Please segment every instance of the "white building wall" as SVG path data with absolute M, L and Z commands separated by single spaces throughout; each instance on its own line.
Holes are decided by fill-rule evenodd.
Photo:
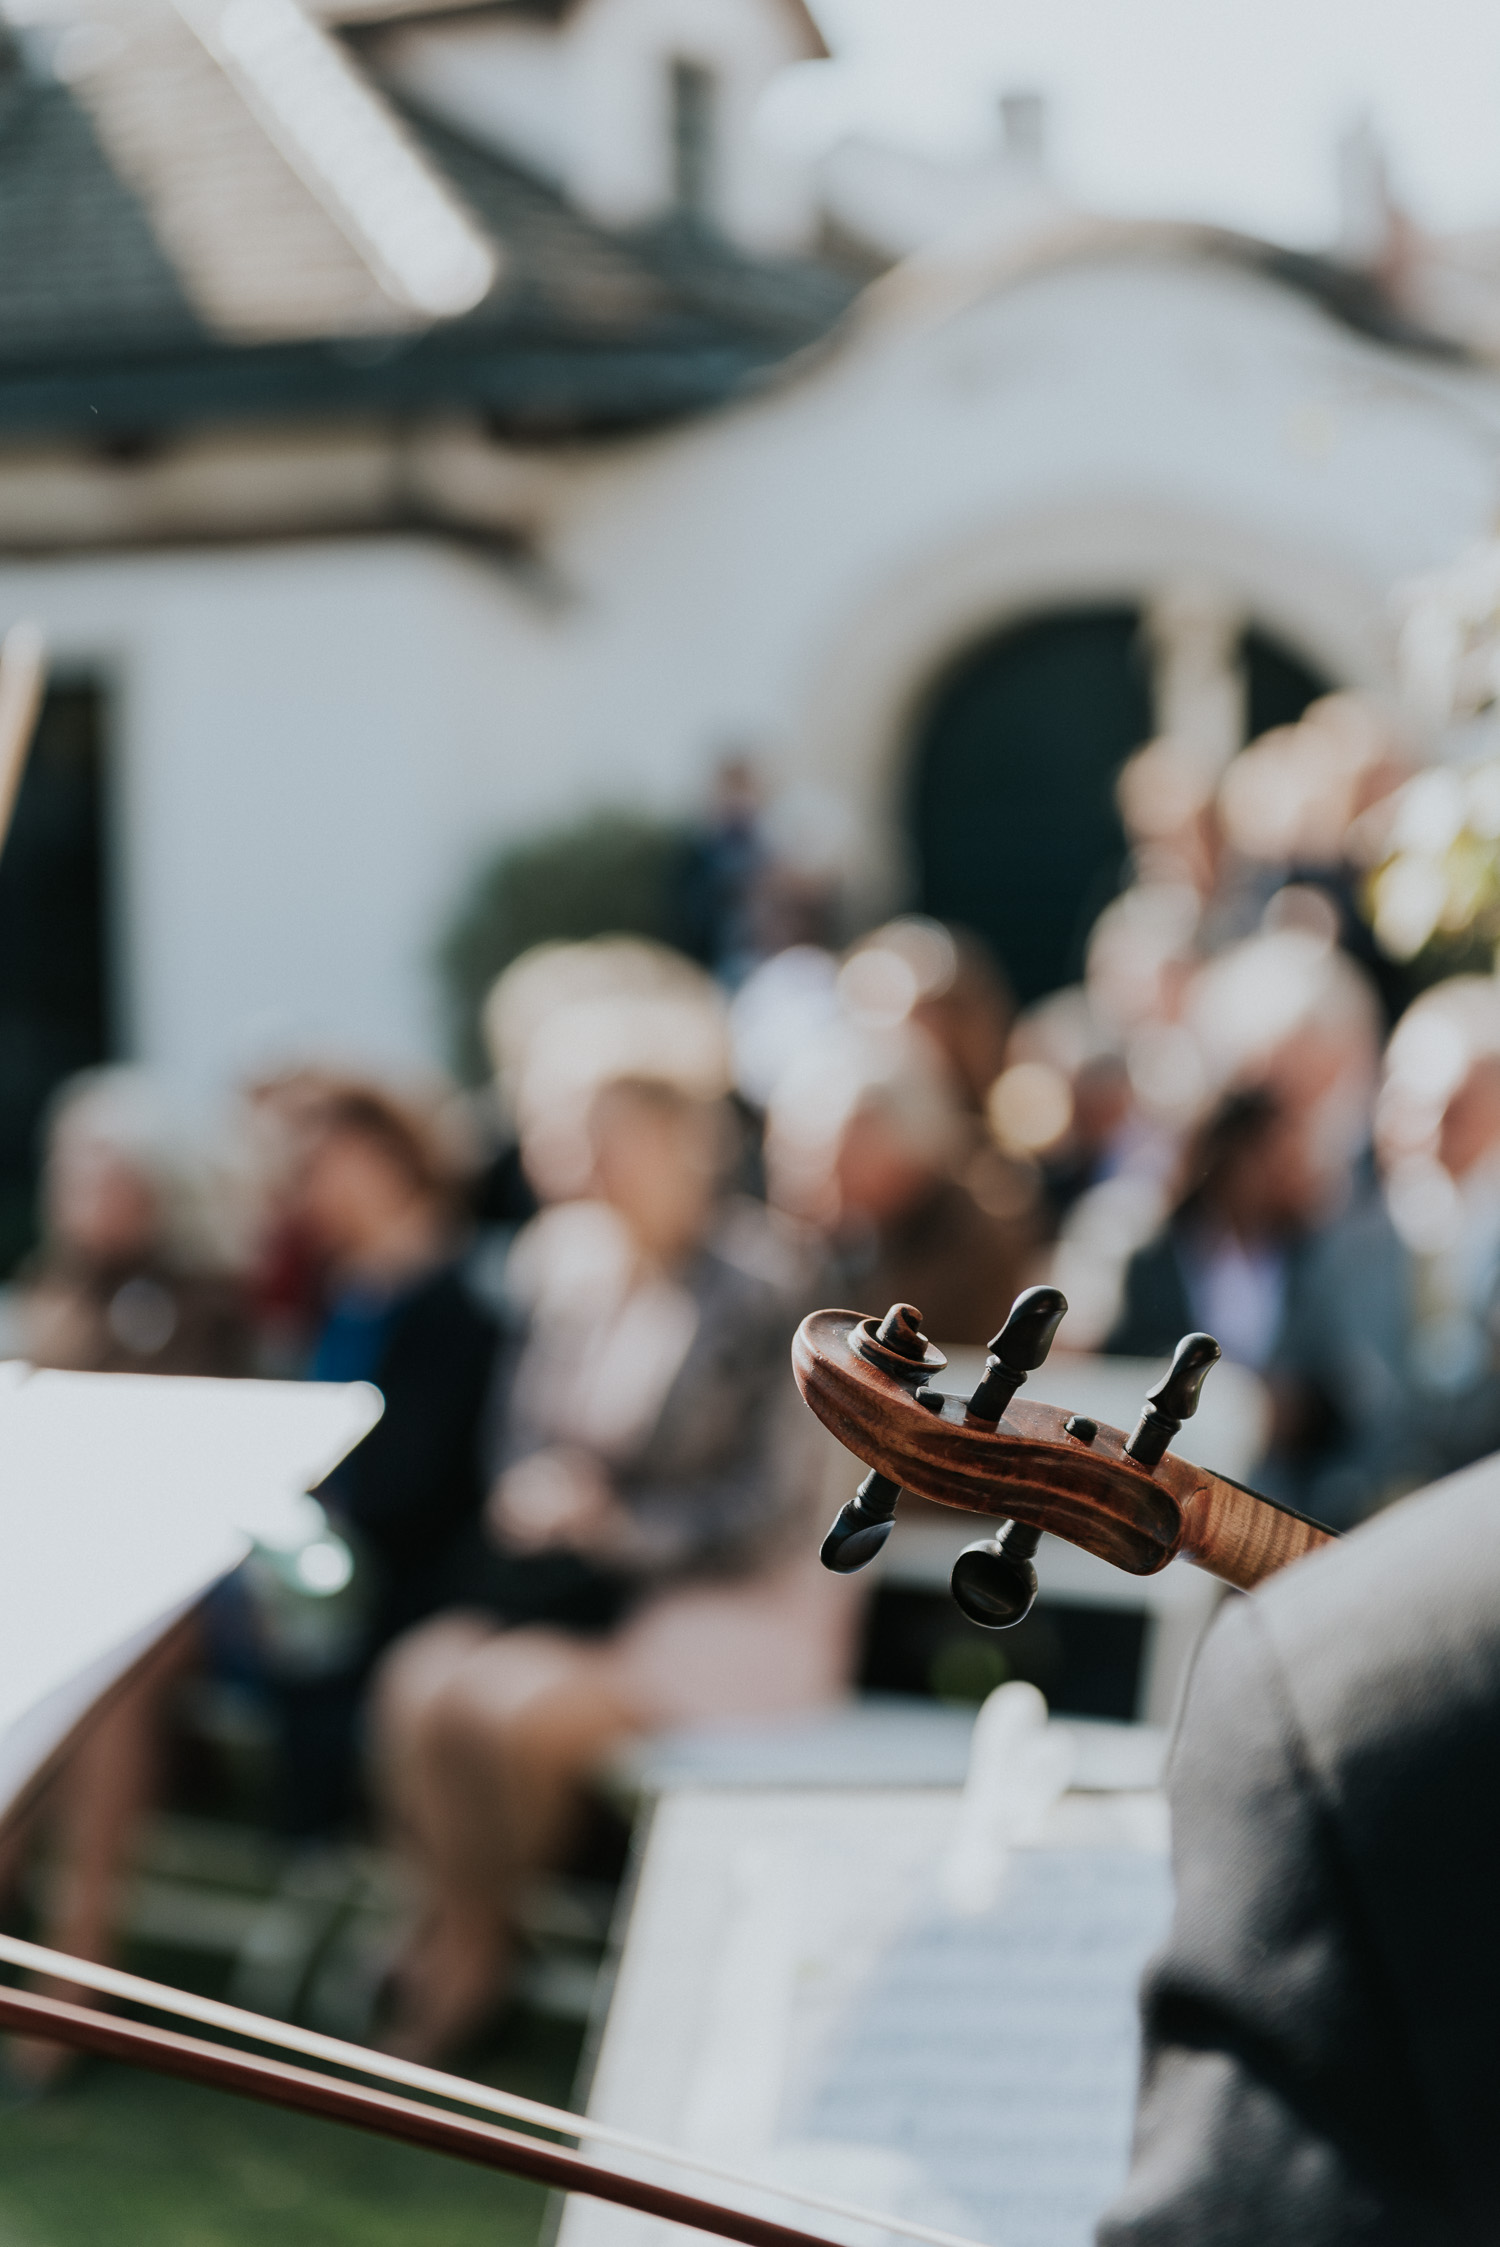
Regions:
M 1496 502 L 1500 386 L 1369 346 L 1284 289 L 1222 267 L 1167 262 L 1084 265 L 935 307 L 896 294 L 827 365 L 746 408 L 604 461 L 574 486 L 550 544 L 558 568 L 582 589 L 588 622 L 575 644 L 573 691 L 605 710 L 623 758 L 659 756 L 663 736 L 678 743 L 684 784 L 711 740 L 759 739 L 790 777 L 816 774 L 851 794 L 873 853 L 890 867 L 892 792 L 915 705 L 942 664 L 970 638 L 1032 608 L 1103 598 L 1149 599 L 1182 581 L 1208 581 L 1335 678 L 1375 685 L 1389 679 L 1391 588 L 1487 530 Z
M 328 1044 L 351 1057 L 413 1062 L 438 1051 L 430 947 L 458 884 L 473 864 L 478 838 L 542 816 L 560 781 L 557 763 L 537 764 L 516 709 L 540 699 L 524 612 L 515 613 L 485 567 L 413 541 L 93 560 L 0 571 L 0 615 L 35 614 L 44 619 L 57 671 L 85 667 L 111 684 L 120 1000 L 129 1048 L 188 1084 L 205 1085 L 264 1057 Z
M 375 1057 L 418 1059 L 437 1050 L 431 947 L 460 883 L 494 841 L 599 801 L 689 804 L 724 745 L 753 745 L 788 787 L 825 789 L 849 807 L 858 875 L 873 906 L 897 892 L 902 864 L 894 806 L 921 695 L 965 641 L 1031 609 L 1206 584 L 1339 679 L 1379 686 L 1389 678 L 1391 585 L 1443 562 L 1494 521 L 1500 385 L 1367 346 L 1282 289 L 1225 268 L 1161 261 L 1062 268 L 998 292 L 948 284 L 935 296 L 890 291 L 843 346 L 746 406 L 657 438 L 557 461 L 540 516 L 552 595 L 451 548 L 406 539 L 68 560 L 0 568 L 0 620 L 38 614 L 60 659 L 106 670 L 117 682 L 123 985 L 135 1050 L 187 1080 L 203 1081 L 316 1039 Z

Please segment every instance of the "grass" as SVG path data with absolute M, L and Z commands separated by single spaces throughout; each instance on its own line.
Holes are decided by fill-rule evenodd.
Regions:
M 535 2247 L 548 2197 L 544 2188 L 321 2121 L 253 2105 L 230 2095 L 103 2063 L 90 2063 L 45 2100 L 0 2111 L 0 2247 L 269 2247 L 485 2247 Z M 518 2012 L 476 2073 L 535 2097 L 566 2101 L 577 2058 L 577 2030 Z
M 54 2091 L 27 2104 L 6 2103 L 0 2063 L 0 2247 L 482 2247 L 538 2247 L 551 2198 L 545 2187 L 311 2117 L 281 2111 L 221 2092 L 89 2058 L 82 2060 Z M 256 1826 L 180 1811 L 148 1822 L 118 1927 L 122 1966 L 159 1982 L 236 2002 L 235 1958 L 280 1908 L 295 1969 L 284 1993 L 289 2014 L 301 2007 L 314 1963 L 332 1961 L 342 1931 L 354 1986 L 395 1925 L 391 1900 L 360 1848 L 321 1863 L 322 1885 L 308 1880 L 309 1867 Z M 518 2001 L 458 2072 L 555 2105 L 570 2106 L 584 2033 L 581 2023 Z M 33 1914 L 49 1880 L 44 1856 L 6 1915 L 16 1933 L 35 1934 Z M 314 2025 L 359 2039 L 353 2018 L 326 2015 Z M 210 1905 L 242 1920 L 214 1933 Z M 280 2007 L 257 1990 L 250 2009 Z

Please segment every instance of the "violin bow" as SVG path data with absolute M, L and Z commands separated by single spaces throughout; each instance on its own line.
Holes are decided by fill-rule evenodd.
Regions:
M 311 2114 L 568 2191 L 576 2191 L 754 2247 L 830 2247 L 823 2237 L 609 2169 L 557 2145 L 378 2090 L 26 1991 L 0 1987 L 0 2026 L 26 2037 L 47 2040 L 291 2110 Z
M 820 1310 L 803 1321 L 793 1344 L 793 1370 L 806 1403 L 845 1447 L 871 1469 L 824 1539 L 822 1561 L 838 1573 L 851 1573 L 873 1559 L 890 1535 L 902 1489 L 943 1505 L 999 1519 L 988 1537 L 964 1549 L 953 1567 L 952 1596 L 968 1618 L 986 1629 L 1007 1628 L 1023 1620 L 1038 1594 L 1033 1559 L 1042 1533 L 1054 1534 L 1136 1576 L 1152 1575 L 1178 1556 L 1243 1590 L 1336 1537 L 1325 1525 L 1170 1453 L 1170 1444 L 1197 1405 L 1204 1379 L 1222 1352 L 1213 1337 L 1197 1332 L 1182 1338 L 1167 1374 L 1150 1390 L 1133 1433 L 1017 1395 L 1028 1375 L 1043 1364 L 1068 1305 L 1060 1290 L 1042 1285 L 1023 1292 L 988 1348 L 983 1376 L 967 1401 L 932 1385 L 948 1361 L 922 1332 L 921 1312 L 911 1304 L 894 1304 L 880 1320 L 845 1310 Z
M 960 2235 L 787 2182 L 771 2182 L 720 2162 L 563 2109 L 286 2022 L 0 1934 L 0 1963 L 247 2040 L 345 2071 L 340 2077 L 94 2010 L 49 1994 L 0 1985 L 0 2028 L 310 2114 L 744 2243 L 744 2247 L 833 2247 L 829 2239 L 697 2194 L 674 2190 L 556 2144 L 450 2111 L 463 2106 L 698 2175 L 760 2199 L 770 2194 L 826 2216 L 933 2247 L 975 2247 Z M 426 2099 L 404 2098 L 346 2079 L 351 2072 Z

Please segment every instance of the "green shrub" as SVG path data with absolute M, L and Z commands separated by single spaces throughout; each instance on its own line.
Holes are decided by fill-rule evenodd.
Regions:
M 680 823 L 635 813 L 608 809 L 501 846 L 479 867 L 441 942 L 438 958 L 448 1016 L 453 1064 L 465 1081 L 479 1082 L 488 1071 L 479 1026 L 480 1007 L 494 979 L 521 954 L 542 941 L 583 939 L 610 934 L 634 934 L 680 944 L 684 938 L 684 877 L 691 836 Z

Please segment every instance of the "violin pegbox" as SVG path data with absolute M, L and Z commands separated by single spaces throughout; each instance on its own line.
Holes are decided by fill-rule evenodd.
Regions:
M 965 1419 L 978 1428 L 994 1430 L 1028 1375 L 1044 1363 L 1068 1304 L 1056 1287 L 1037 1286 L 1018 1295 L 1002 1327 L 988 1344 L 985 1370 L 965 1408 Z M 1033 1559 L 1040 1533 L 1004 1520 L 993 1536 L 967 1547 L 955 1564 L 950 1588 L 961 1611 L 983 1628 L 1006 1628 L 1024 1619 L 1038 1592 Z M 917 1405 L 929 1411 L 942 1411 L 944 1395 L 931 1387 L 932 1376 L 946 1367 L 947 1359 L 923 1334 L 920 1310 L 898 1302 L 878 1324 L 868 1318 L 857 1324 L 850 1343 L 860 1356 L 902 1384 Z M 854 1573 L 875 1558 L 891 1534 L 902 1486 L 874 1468 L 836 1518 L 821 1547 L 822 1564 L 838 1573 Z
M 1020 1294 L 988 1348 L 982 1378 L 966 1401 L 932 1386 L 947 1361 L 922 1332 L 921 1312 L 911 1303 L 895 1303 L 880 1320 L 845 1312 L 818 1312 L 805 1321 L 792 1354 L 803 1395 L 833 1433 L 871 1469 L 828 1530 L 820 1552 L 825 1567 L 850 1574 L 873 1561 L 890 1537 L 904 1482 L 925 1497 L 998 1518 L 988 1536 L 963 1549 L 953 1566 L 951 1594 L 966 1617 L 983 1629 L 1009 1629 L 1026 1618 L 1039 1592 L 1034 1557 L 1046 1527 L 1138 1574 L 1153 1573 L 1177 1551 L 1183 1532 L 1181 1470 L 1168 1461 L 1166 1484 L 1156 1476 L 1173 1437 L 1197 1406 L 1203 1380 L 1221 1352 L 1211 1336 L 1193 1333 L 1180 1342 L 1170 1371 L 1150 1392 L 1130 1438 L 1087 1417 L 1032 1403 L 1010 1410 L 1028 1375 L 1042 1366 L 1068 1308 L 1060 1289 L 1039 1285 Z

